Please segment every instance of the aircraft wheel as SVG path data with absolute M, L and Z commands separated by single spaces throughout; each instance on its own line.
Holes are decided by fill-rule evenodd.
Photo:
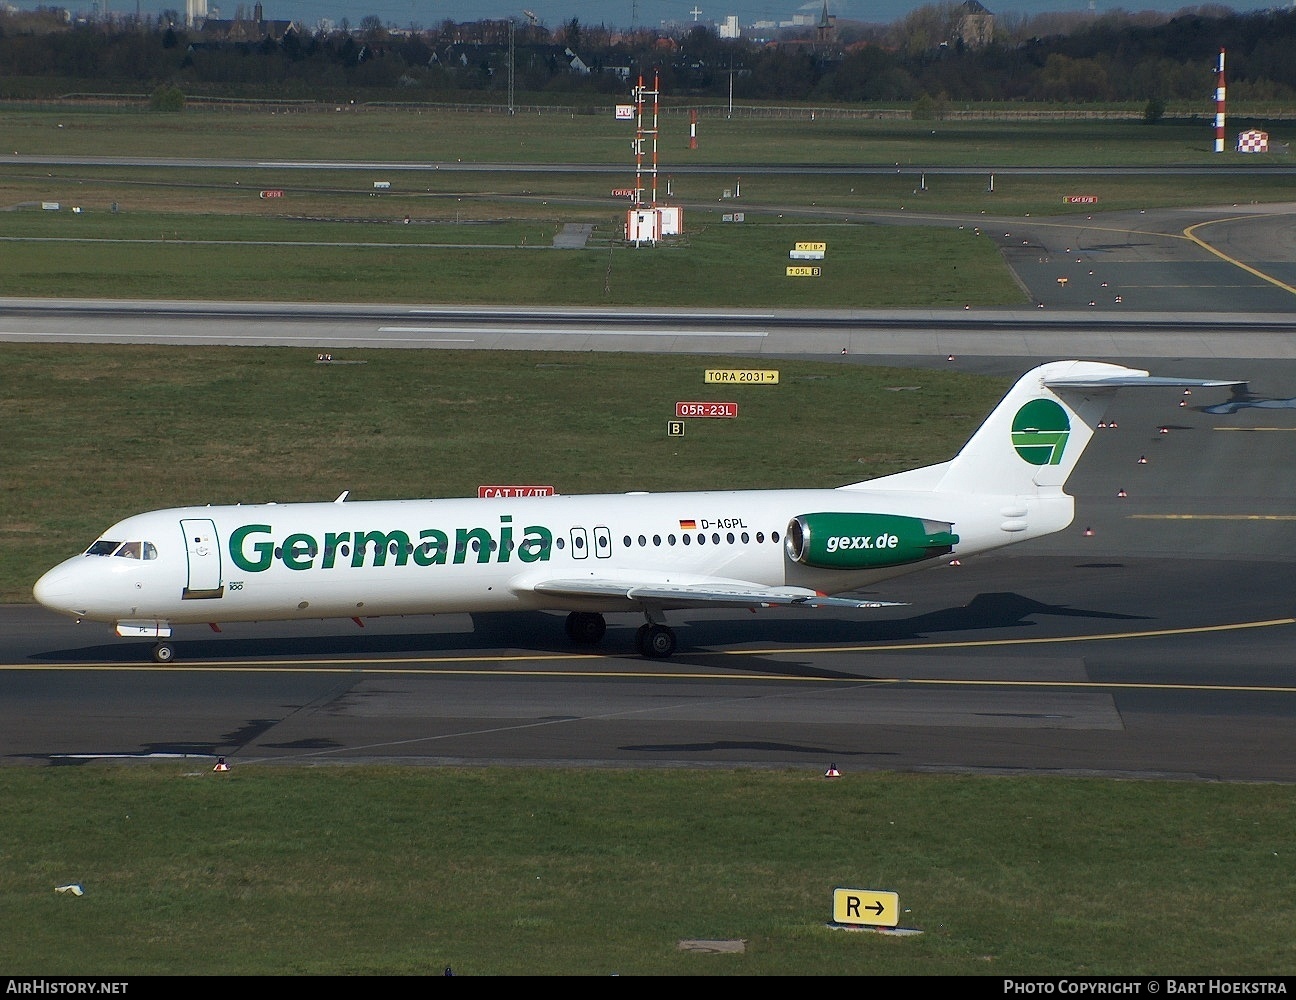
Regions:
M 664 625 L 650 624 L 644 634 L 643 643 L 643 651 L 646 656 L 656 659 L 664 659 L 669 657 L 674 653 L 676 646 L 676 640 L 673 630 Z
M 167 663 L 173 661 L 175 654 L 174 647 L 168 643 L 159 643 L 154 647 L 152 655 L 155 662 L 160 663 Z
M 568 615 L 566 622 L 566 630 L 569 638 L 578 643 L 591 645 L 600 642 L 606 632 L 606 624 L 602 615 L 597 613 L 574 612 Z

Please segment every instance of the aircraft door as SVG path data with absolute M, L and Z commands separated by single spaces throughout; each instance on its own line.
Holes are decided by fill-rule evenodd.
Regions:
M 182 519 L 180 523 L 185 540 L 187 563 L 187 582 L 183 592 L 183 599 L 206 599 L 222 597 L 220 553 L 217 532 L 213 521 L 209 519 Z
M 589 553 L 589 544 L 586 529 L 578 527 L 573 527 L 570 531 L 570 538 L 571 554 L 573 559 L 584 559 L 588 557 Z
M 612 552 L 610 531 L 607 527 L 601 526 L 594 527 L 594 550 L 597 558 L 610 558 Z

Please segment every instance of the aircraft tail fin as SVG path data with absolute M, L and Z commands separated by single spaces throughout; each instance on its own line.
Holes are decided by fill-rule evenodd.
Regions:
M 919 489 L 955 493 L 1050 496 L 1060 494 L 1118 389 L 1137 386 L 1184 387 L 1231 386 L 1237 381 L 1155 377 L 1146 371 L 1103 362 L 1071 360 L 1046 363 L 1021 376 L 952 461 L 859 485 L 871 488 Z

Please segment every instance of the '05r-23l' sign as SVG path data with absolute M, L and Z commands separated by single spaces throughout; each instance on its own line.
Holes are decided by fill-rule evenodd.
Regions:
M 736 418 L 738 414 L 738 402 L 688 401 L 678 401 L 676 405 L 676 417 L 711 418 Z

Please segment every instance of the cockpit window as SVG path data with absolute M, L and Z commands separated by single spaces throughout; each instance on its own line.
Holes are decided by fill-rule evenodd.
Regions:
M 136 541 L 122 542 L 102 539 L 95 542 L 86 550 L 85 555 L 101 556 L 112 555 L 119 557 L 136 559 L 153 560 L 158 559 L 158 550 L 153 543 L 145 541 Z

